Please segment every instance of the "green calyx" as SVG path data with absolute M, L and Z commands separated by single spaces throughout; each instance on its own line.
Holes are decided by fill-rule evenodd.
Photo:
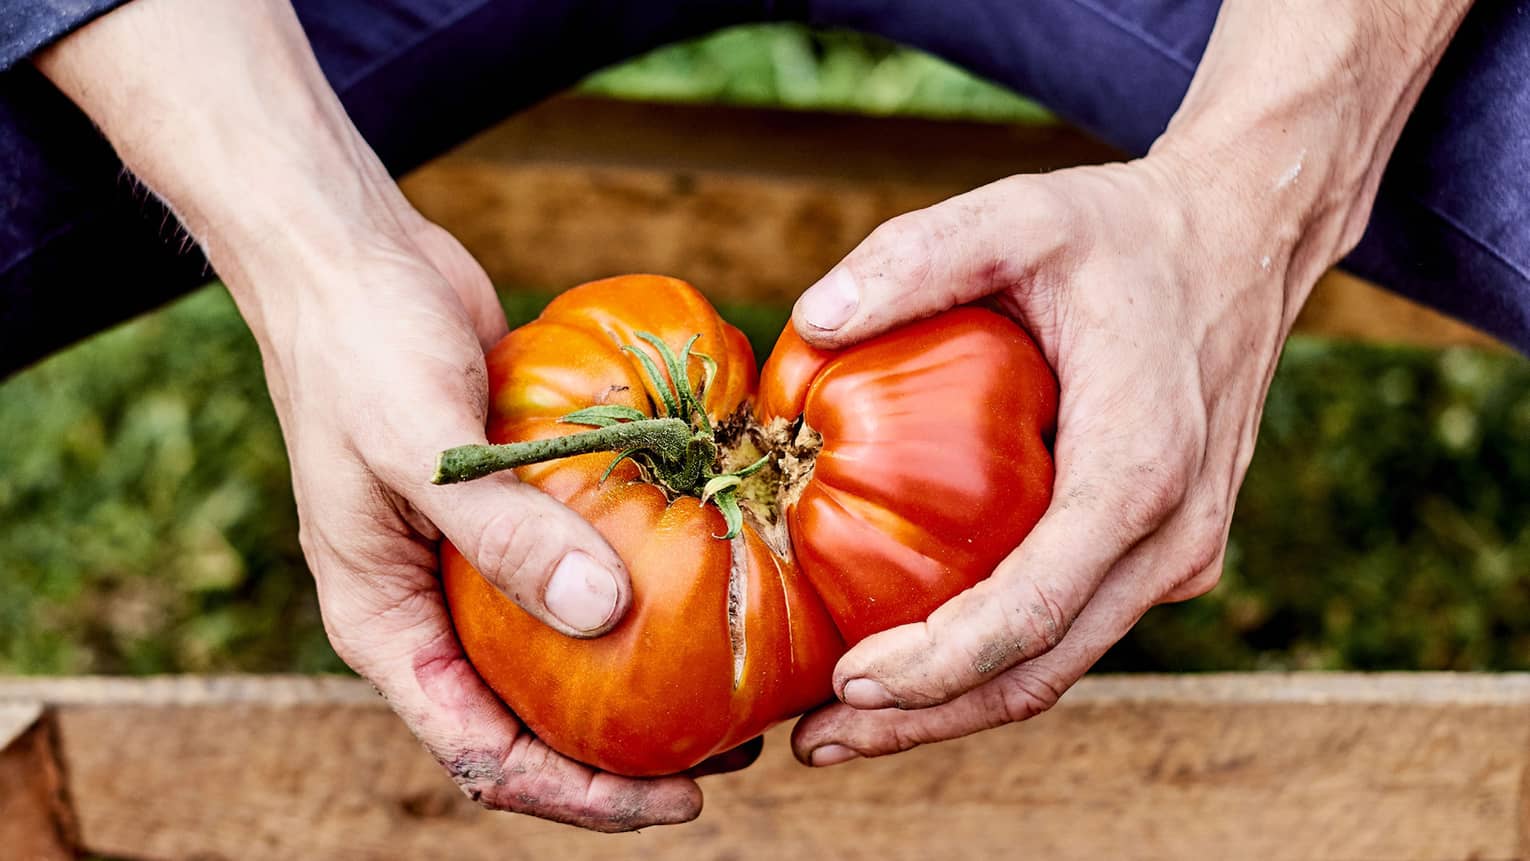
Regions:
M 467 445 L 441 452 L 432 482 L 441 485 L 473 480 L 503 470 L 561 458 L 603 451 L 617 453 L 601 477 L 603 483 L 620 463 L 629 460 L 637 464 L 645 480 L 663 487 L 670 496 L 696 496 L 703 505 L 713 503 L 724 517 L 728 531 L 716 538 L 730 540 L 739 534 L 744 520 L 737 493 L 744 479 L 768 465 L 769 455 L 733 472 L 717 472 L 720 460 L 716 434 L 701 399 L 715 380 L 718 367 L 714 358 L 691 350 L 700 335 L 693 335 L 677 353 L 651 332 L 635 332 L 636 336 L 654 348 L 664 365 L 663 371 L 648 353 L 630 344 L 621 348 L 632 354 L 656 391 L 665 416 L 654 419 L 633 408 L 621 405 L 596 405 L 562 416 L 560 421 L 595 428 L 588 431 L 547 439 L 500 445 Z M 703 363 L 703 383 L 693 391 L 688 371 L 692 359 Z

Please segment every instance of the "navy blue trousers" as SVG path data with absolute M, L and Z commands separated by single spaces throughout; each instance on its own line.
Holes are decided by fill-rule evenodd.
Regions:
M 1165 126 L 1187 88 L 1218 11 L 1218 0 L 586 0 L 295 0 L 297 10 L 327 75 L 362 132 L 393 172 L 406 171 L 515 110 L 573 83 L 590 71 L 662 44 L 746 21 L 790 20 L 870 32 L 930 51 L 1037 99 L 1103 139 L 1142 153 Z M 0 375 L 74 340 L 153 306 L 207 280 L 205 262 L 178 239 L 166 212 L 134 188 L 107 144 L 75 108 L 22 60 L 32 51 L 124 0 L 0 0 L 0 180 Z M 1530 0 L 1478 1 L 1427 89 L 1393 156 L 1366 234 L 1344 265 L 1358 274 L 1478 326 L 1530 353 Z

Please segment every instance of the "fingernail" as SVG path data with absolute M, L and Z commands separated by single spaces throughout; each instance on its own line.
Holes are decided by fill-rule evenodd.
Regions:
M 813 750 L 809 757 L 810 764 L 814 767 L 824 767 L 836 765 L 860 757 L 857 752 L 840 744 L 830 743 Z
M 892 707 L 895 703 L 894 699 L 883 685 L 870 679 L 859 678 L 848 681 L 844 686 L 841 698 L 844 703 L 858 709 L 879 709 Z
M 815 328 L 830 331 L 840 328 L 854 315 L 859 303 L 859 289 L 853 277 L 843 269 L 834 269 L 804 295 L 799 302 L 799 309 L 804 321 Z
M 616 609 L 619 594 L 616 580 L 613 573 L 582 551 L 572 551 L 562 558 L 548 582 L 544 595 L 544 602 L 549 612 L 570 627 L 581 632 L 592 632 L 600 629 L 610 620 Z

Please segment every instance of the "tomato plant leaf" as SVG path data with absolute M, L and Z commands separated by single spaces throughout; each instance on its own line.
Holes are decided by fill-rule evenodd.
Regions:
M 699 502 L 704 505 L 715 495 L 723 491 L 737 488 L 742 483 L 742 479 L 737 475 L 733 474 L 726 474 L 713 477 L 704 486 Z
M 687 358 L 693 345 L 700 335 L 694 333 L 684 346 L 678 357 L 663 340 L 651 333 L 644 331 L 636 331 L 636 336 L 654 347 L 664 364 L 681 411 L 676 417 L 690 421 L 698 407 L 690 386 Z
M 671 418 L 686 418 L 671 389 L 665 383 L 664 376 L 648 354 L 636 346 L 630 345 L 623 345 L 621 349 L 635 356 L 643 369 L 649 377 L 666 410 L 666 415 Z
M 726 533 L 722 535 L 715 535 L 712 537 L 723 540 L 731 540 L 739 534 L 742 528 L 742 511 L 734 489 L 730 488 L 717 493 L 713 501 L 723 516 L 727 527 Z
M 693 355 L 703 363 L 704 371 L 704 378 L 698 394 L 698 401 L 710 391 L 718 372 L 718 362 L 711 356 L 704 353 L 694 353 Z
M 618 454 L 608 465 L 598 480 L 597 484 L 603 484 L 619 464 L 626 460 L 634 458 L 638 451 L 637 449 L 633 449 Z
M 626 421 L 638 421 L 648 419 L 647 415 L 631 407 L 618 404 L 609 404 L 588 407 L 560 417 L 559 421 L 565 423 L 589 425 L 599 427 L 604 427 Z

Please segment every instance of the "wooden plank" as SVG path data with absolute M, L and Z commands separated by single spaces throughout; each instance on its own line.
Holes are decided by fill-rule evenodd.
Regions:
M 566 96 L 549 101 L 498 126 L 405 178 L 402 188 L 421 211 L 459 237 L 499 285 L 559 287 L 623 272 L 658 272 L 688 278 L 715 299 L 788 304 L 882 221 L 1005 176 L 1121 159 L 1121 153 L 1065 126 L 1021 126 L 690 105 L 658 105 Z M 1325 279 L 1297 325 L 1311 334 L 1426 345 L 1496 345 L 1488 335 L 1344 275 Z
M 1525 849 L 1523 789 L 1530 746 L 1530 675 L 1258 675 L 1251 676 L 1097 677 L 1082 682 L 1057 709 L 1030 722 L 887 758 L 809 772 L 789 758 L 785 727 L 773 730 L 762 762 L 742 773 L 707 779 L 707 810 L 696 824 L 607 837 L 478 809 L 464 799 L 362 683 L 329 679 L 0 681 L 0 700 L 41 699 L 55 709 L 62 755 L 74 792 L 82 845 L 89 851 L 124 857 L 387 858 L 449 854 L 462 858 L 606 858 L 640 852 L 647 858 L 898 858 L 1026 856 L 1068 858 L 1509 859 Z
M 1115 159 L 1120 153 L 1064 126 L 1012 126 L 692 105 L 658 105 L 574 97 L 555 99 L 514 117 L 406 178 L 402 187 L 423 213 L 455 233 L 501 285 L 557 287 L 621 272 L 652 271 L 686 277 L 718 299 L 787 303 L 883 220 L 1007 175 Z
M 75 857 L 70 834 L 71 827 L 61 774 L 54 756 L 51 729 L 43 714 L 42 704 L 34 702 L 0 702 L 0 855 L 20 861 L 51 861 Z
M 44 709 L 40 703 L 25 701 L 13 701 L 11 702 L 0 702 L 0 750 L 6 749 L 11 743 L 19 738 L 30 729 L 42 715 Z
M 578 96 L 554 98 L 520 113 L 463 144 L 450 157 L 479 161 L 643 168 L 674 173 L 705 172 L 850 181 L 906 181 L 913 178 L 940 185 L 972 187 L 1011 174 L 1117 160 L 1126 154 L 1073 128 L 1061 124 L 1024 125 L 697 104 L 650 103 Z
M 1502 342 L 1466 324 L 1445 316 L 1342 271 L 1331 271 L 1319 282 L 1297 320 L 1296 331 L 1326 337 L 1437 348 L 1456 346 L 1468 346 L 1498 351 L 1508 350 Z

